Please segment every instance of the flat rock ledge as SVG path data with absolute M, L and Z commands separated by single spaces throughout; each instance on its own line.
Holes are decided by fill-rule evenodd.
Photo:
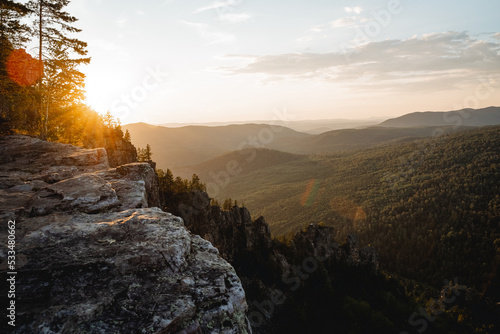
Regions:
M 246 317 L 247 305 L 241 283 L 232 266 L 220 257 L 216 248 L 206 240 L 189 232 L 180 218 L 154 207 L 158 200 L 154 193 L 156 185 L 154 170 L 146 163 L 134 163 L 110 169 L 104 149 L 86 150 L 69 145 L 46 143 L 33 138 L 18 136 L 0 137 L 0 194 L 1 240 L 7 240 L 7 220 L 16 220 L 16 328 L 1 326 L 0 331 L 8 333 L 153 333 L 171 334 L 206 333 L 252 333 Z M 8 277 L 6 242 L 0 245 L 0 279 L 5 282 Z M 0 296 L 6 302 L 7 292 Z

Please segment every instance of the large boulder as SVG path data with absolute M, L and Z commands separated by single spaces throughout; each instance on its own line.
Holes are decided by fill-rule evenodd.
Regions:
M 188 329 L 205 333 L 247 333 L 245 295 L 234 269 L 218 255 L 218 251 L 207 241 L 186 231 L 181 219 L 156 208 L 146 208 L 94 215 L 83 213 L 52 216 L 49 223 L 27 233 L 19 242 L 17 256 L 21 261 L 18 265 L 16 302 L 22 310 L 17 318 L 16 333 L 176 333 Z M 40 224 L 39 217 L 26 219 L 22 224 Z

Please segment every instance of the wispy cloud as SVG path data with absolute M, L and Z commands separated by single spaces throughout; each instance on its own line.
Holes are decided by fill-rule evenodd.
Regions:
M 120 28 L 121 28 L 125 27 L 128 21 L 128 17 L 124 16 L 119 16 L 115 21 L 116 26 Z
M 213 10 L 217 13 L 217 17 L 219 21 L 232 24 L 245 22 L 249 20 L 253 17 L 253 14 L 248 12 L 240 13 L 236 11 L 237 6 L 243 1 L 241 0 L 228 0 L 224 1 L 216 1 L 207 6 L 202 7 L 195 10 L 194 14 L 200 13 Z
M 251 19 L 253 15 L 249 13 L 229 13 L 227 14 L 221 14 L 219 17 L 220 21 L 222 21 L 228 23 L 240 23 L 245 22 Z
M 354 25 L 357 23 L 358 23 L 359 19 L 355 17 L 344 17 L 346 18 L 341 18 L 331 22 L 330 25 L 334 28 L 344 27 Z
M 357 15 L 342 17 L 330 22 L 314 26 L 314 27 L 310 29 L 311 32 L 320 33 L 332 29 L 336 29 L 340 28 L 361 26 L 363 24 L 371 20 L 371 18 L 365 17 Z
M 182 21 L 183 24 L 187 25 L 196 29 L 202 38 L 209 44 L 216 44 L 229 43 L 235 41 L 236 39 L 234 35 L 229 33 L 219 31 L 215 31 L 211 29 L 207 24 L 191 22 L 186 21 Z
M 461 83 L 483 76 L 500 78 L 500 43 L 471 38 L 470 34 L 463 32 L 447 32 L 417 36 L 403 40 L 389 40 L 368 43 L 355 47 L 349 57 L 349 62 L 343 52 L 317 53 L 293 53 L 273 55 L 255 56 L 242 67 L 224 68 L 225 72 L 231 74 L 259 74 L 276 79 L 318 79 L 359 85 L 375 85 L 380 88 L 404 89 L 404 85 L 416 89 L 427 90 L 451 88 Z
M 207 6 L 201 7 L 199 8 L 194 12 L 195 14 L 200 13 L 205 11 L 214 10 L 230 7 L 233 7 L 237 5 L 242 1 L 240 0 L 228 0 L 226 1 L 216 1 Z
M 354 7 L 344 7 L 345 12 L 348 13 L 353 13 L 360 14 L 362 12 L 362 8 L 358 6 Z

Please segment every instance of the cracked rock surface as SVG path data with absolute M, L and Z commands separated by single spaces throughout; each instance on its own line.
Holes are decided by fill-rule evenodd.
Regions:
M 247 306 L 240 280 L 231 266 L 219 256 L 218 251 L 207 241 L 189 232 L 184 226 L 182 219 L 160 210 L 156 175 L 148 163 L 136 163 L 110 168 L 105 149 L 86 150 L 69 145 L 49 143 L 25 136 L 8 136 L 0 138 L 0 211 L 1 223 L 0 238 L 7 241 L 7 220 L 16 220 L 16 328 L 0 328 L 15 333 L 251 333 L 246 316 Z M 6 258 L 8 250 L 4 242 L 0 247 L 0 279 L 6 280 L 8 271 Z

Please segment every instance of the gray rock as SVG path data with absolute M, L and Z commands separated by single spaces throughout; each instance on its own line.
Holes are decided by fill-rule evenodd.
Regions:
M 182 216 L 188 229 L 194 233 L 199 235 L 208 240 L 219 249 L 222 257 L 231 263 L 238 259 L 249 251 L 261 248 L 267 250 L 271 250 L 272 240 L 270 230 L 268 225 L 262 216 L 253 222 L 250 213 L 246 208 L 234 207 L 229 211 L 224 211 L 219 208 L 214 206 L 210 206 L 210 199 L 206 192 L 196 191 L 190 198 L 185 200 L 179 206 L 172 208 L 175 212 Z
M 16 261 L 17 279 L 16 302 L 18 306 L 15 333 L 251 333 L 246 318 L 247 304 L 240 280 L 233 269 L 210 243 L 185 229 L 182 219 L 153 207 L 160 205 L 157 176 L 149 163 L 133 163 L 110 169 L 105 149 L 86 150 L 69 145 L 44 142 L 34 138 L 19 136 L 0 137 L 0 218 L 4 220 L 16 220 Z M 7 275 L 6 244 L 0 245 L 0 279 L 5 281 Z M 0 240 L 7 240 L 7 229 L 0 229 Z
M 19 243 L 18 254 L 26 259 L 18 269 L 23 274 L 19 274 L 17 302 L 24 307 L 24 312 L 18 318 L 16 333 L 64 333 L 155 333 L 161 331 L 174 332 L 193 327 L 200 328 L 203 333 L 246 333 L 246 304 L 244 292 L 233 268 L 218 255 L 218 251 L 207 241 L 188 232 L 179 218 L 155 208 L 148 208 L 96 215 L 80 213 L 58 217 L 54 222 L 26 234 Z M 24 223 L 32 224 L 36 217 L 27 219 Z
M 43 215 L 51 213 L 55 211 L 69 211 L 67 212 L 77 211 L 91 213 L 96 213 L 112 209 L 120 205 L 116 192 L 109 183 L 97 173 L 87 173 L 49 185 L 34 195 L 30 203 L 32 215 Z

